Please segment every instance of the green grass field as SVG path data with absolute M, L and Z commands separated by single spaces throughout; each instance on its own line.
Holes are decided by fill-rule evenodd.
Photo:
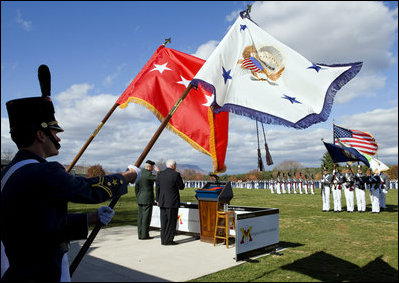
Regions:
M 339 281 L 390 282 L 398 282 L 398 190 L 390 190 L 386 197 L 386 210 L 378 214 L 372 214 L 369 196 L 367 194 L 367 212 L 362 214 L 343 212 L 339 213 L 329 212 L 322 212 L 322 202 L 319 188 L 314 195 L 285 194 L 283 195 L 271 194 L 269 190 L 241 189 L 235 188 L 231 205 L 279 208 L 280 213 L 279 224 L 279 247 L 284 249 L 281 255 L 265 255 L 250 259 L 245 263 L 235 267 L 192 280 L 194 282 L 296 282 Z M 131 187 L 128 194 L 123 196 L 115 207 L 116 214 L 109 226 L 136 225 L 137 221 L 137 207 L 134 191 Z M 100 205 L 69 204 L 69 212 L 87 212 L 92 210 Z M 198 202 L 195 198 L 195 189 L 187 188 L 181 192 L 181 202 Z M 342 206 L 345 211 L 345 199 L 342 195 Z

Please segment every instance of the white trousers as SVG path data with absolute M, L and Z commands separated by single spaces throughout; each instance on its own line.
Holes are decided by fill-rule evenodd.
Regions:
M 286 192 L 285 187 L 285 183 L 282 183 L 281 186 L 281 191 L 284 195 Z
M 299 192 L 301 195 L 302 193 L 302 182 L 300 182 L 298 186 Z
M 337 189 L 333 189 L 333 193 L 334 207 L 334 211 L 341 211 L 341 190 Z
M 322 190 L 322 195 L 323 207 L 323 211 L 329 211 L 330 209 L 330 187 L 325 185 L 324 184 L 324 188 Z
M 344 189 L 344 193 L 346 201 L 347 211 L 353 212 L 354 210 L 354 190 L 350 191 L 350 187 L 348 186 L 343 185 Z
M 357 204 L 357 210 L 360 212 L 365 212 L 366 210 L 366 194 L 365 190 L 360 189 L 357 187 L 355 187 L 355 192 Z
M 388 192 L 386 191 L 382 189 L 378 190 L 380 191 L 379 199 L 380 205 L 380 207 L 385 209 L 386 205 L 385 207 L 385 202 L 386 196 L 384 195 Z M 385 193 L 383 192 L 385 191 Z
M 282 183 L 278 183 L 277 186 L 276 190 L 277 194 L 281 194 L 281 188 L 280 190 L 281 184 Z
M 370 198 L 371 196 L 372 212 L 379 213 L 380 211 L 380 192 L 379 188 L 376 188 L 376 189 L 372 187 L 370 190 L 371 193 Z

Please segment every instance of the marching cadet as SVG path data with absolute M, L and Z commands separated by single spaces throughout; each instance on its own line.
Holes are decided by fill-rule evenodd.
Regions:
M 295 195 L 296 193 L 297 195 L 297 181 L 295 177 L 295 172 L 293 175 L 292 182 L 292 187 Z
M 298 184 L 298 189 L 300 194 L 303 194 L 302 189 L 302 174 L 300 171 L 299 175 Z
M 336 164 L 335 167 L 333 171 L 333 192 L 334 208 L 334 212 L 341 212 L 341 194 L 342 186 L 345 181 L 344 175 L 339 172 L 339 168 Z
M 282 194 L 285 194 L 286 192 L 286 185 L 285 174 L 284 172 L 282 177 L 281 184 L 281 190 Z
M 382 172 L 380 172 L 379 175 L 381 181 L 380 188 L 380 195 L 379 199 L 380 205 L 380 211 L 384 211 L 386 207 L 385 202 L 386 196 L 385 196 L 388 192 L 389 188 L 389 184 L 387 175 Z
M 308 181 L 307 176 L 305 173 L 303 183 L 305 194 L 308 194 Z
M 366 185 L 365 181 L 366 175 L 362 172 L 362 168 L 359 164 L 358 167 L 358 171 L 355 176 L 354 179 L 355 194 L 356 196 L 357 206 L 358 212 L 363 213 L 366 211 Z
M 291 180 L 290 176 L 291 178 L 291 173 L 287 173 L 287 180 L 286 185 L 287 193 L 290 194 L 291 192 Z
M 314 187 L 314 177 L 312 173 L 311 178 L 308 183 L 310 182 L 310 186 L 311 194 L 315 195 L 313 194 L 315 194 Z
M 380 213 L 380 186 L 381 180 L 378 174 L 370 174 L 368 178 L 368 182 L 370 186 L 370 195 L 372 207 L 372 213 Z
M 321 193 L 322 197 L 323 205 L 322 211 L 324 212 L 328 212 L 330 209 L 330 189 L 333 178 L 333 175 L 328 173 L 328 171 L 326 167 L 324 167 L 324 170 L 321 183 L 322 183 Z
M 9 264 L 2 277 L 2 281 L 58 282 L 63 281 L 70 281 L 69 266 L 67 254 L 69 247 L 69 241 L 86 238 L 88 233 L 88 223 L 98 223 L 107 224 L 113 216 L 113 210 L 108 207 L 100 207 L 95 213 L 87 214 L 67 214 L 68 202 L 93 204 L 102 202 L 127 193 L 127 184 L 139 179 L 140 171 L 137 167 L 133 166 L 124 173 L 91 178 L 79 177 L 67 173 L 63 165 L 57 162 L 52 162 L 45 160 L 49 157 L 58 155 L 61 141 L 57 134 L 64 131 L 58 124 L 54 116 L 55 111 L 50 98 L 50 73 L 47 66 L 43 65 L 39 67 L 39 79 L 42 90 L 42 97 L 34 97 L 11 100 L 6 103 L 9 118 L 11 138 L 18 147 L 18 152 L 10 162 L 1 172 L 2 183 L 1 194 L 1 238 L 3 247 L 1 260 Z
M 274 192 L 275 186 L 275 180 L 273 179 L 272 178 L 269 182 L 270 187 L 270 191 L 273 195 Z
M 280 172 L 277 173 L 277 178 L 276 182 L 277 180 L 277 185 L 276 190 L 277 194 L 281 194 L 281 185 Z
M 352 213 L 354 210 L 354 175 L 353 173 L 350 165 L 347 165 L 346 168 L 346 172 L 344 176 L 345 176 L 345 181 L 343 185 L 344 189 L 344 193 L 346 201 L 347 212 L 348 212 Z

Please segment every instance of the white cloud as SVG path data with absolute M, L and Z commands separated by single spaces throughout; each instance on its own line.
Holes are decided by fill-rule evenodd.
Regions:
M 116 67 L 117 70 L 113 73 L 105 77 L 102 83 L 103 86 L 108 87 L 112 86 L 113 83 L 115 79 L 119 76 L 121 72 L 127 65 L 128 64 L 124 63 Z
M 397 10 L 390 11 L 380 2 L 272 2 L 255 2 L 252 8 L 251 16 L 262 28 L 309 59 L 330 64 L 358 61 L 363 61 L 364 65 L 358 76 L 338 92 L 335 100 L 336 104 L 346 104 L 360 97 L 377 97 L 380 90 L 390 83 L 383 73 L 390 64 L 398 62 L 391 51 L 392 45 L 397 36 Z M 160 123 L 148 109 L 131 102 L 125 110 L 117 108 L 83 155 L 78 163 L 93 164 L 100 163 L 106 168 L 114 170 L 124 170 L 128 164 L 134 163 L 157 129 Z M 55 104 L 56 117 L 66 132 L 60 134 L 62 147 L 59 155 L 54 160 L 69 164 L 115 102 L 119 96 L 111 93 L 102 93 L 94 95 L 94 84 L 74 84 L 64 91 L 52 96 Z M 278 126 L 265 125 L 267 142 L 274 162 L 267 170 L 287 160 L 299 161 L 304 167 L 316 167 L 320 166 L 322 156 L 326 151 L 320 139 L 324 138 L 328 143 L 332 138 L 332 124 L 321 123 L 304 130 L 299 130 Z M 397 164 L 398 152 L 398 109 L 396 98 L 394 107 L 383 109 L 370 105 L 360 113 L 353 112 L 343 116 L 334 115 L 337 125 L 372 133 L 379 145 L 378 159 L 387 164 Z M 229 144 L 226 156 L 227 174 L 243 173 L 257 168 L 257 141 L 255 121 L 245 117 L 230 114 Z M 189 144 L 176 135 L 165 129 L 156 142 L 147 157 L 156 161 L 174 158 L 179 163 L 195 164 L 206 171 L 211 171 L 212 165 L 210 157 L 193 149 Z M 206 60 L 218 43 L 219 38 L 210 40 L 200 46 L 193 55 Z M 2 148 L 16 148 L 9 137 L 8 118 L 2 118 L 1 141 Z M 113 74 L 109 74 L 103 83 L 111 83 L 123 67 L 123 63 Z M 263 135 L 260 131 L 260 142 L 263 158 L 265 157 Z M 239 13 L 235 12 L 227 16 L 226 20 L 235 20 Z M 394 91 L 397 96 L 397 82 Z
M 32 22 L 30 21 L 28 21 L 22 18 L 22 14 L 21 14 L 20 10 L 17 10 L 17 14 L 16 21 L 24 30 L 29 31 L 32 29 Z
M 339 63 L 346 63 L 356 61 L 368 62 L 364 67 L 368 71 L 385 69 L 395 60 L 392 53 L 388 51 L 394 43 L 397 36 L 397 11 L 390 11 L 382 2 L 362 1 L 337 1 L 333 2 L 317 1 L 296 1 L 268 2 L 255 2 L 252 8 L 251 17 L 259 26 L 282 42 L 286 44 L 314 62 L 330 64 Z
M 200 58 L 206 60 L 212 52 L 215 49 L 219 42 L 215 40 L 211 40 L 199 46 L 196 52 L 193 54 L 192 55 Z

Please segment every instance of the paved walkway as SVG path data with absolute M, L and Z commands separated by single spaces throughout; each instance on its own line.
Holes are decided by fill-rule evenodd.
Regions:
M 186 235 L 177 235 L 174 240 L 180 244 L 173 246 L 161 246 L 160 231 L 150 231 L 151 240 L 137 240 L 137 226 L 122 226 L 124 227 L 107 228 L 100 230 L 96 238 L 74 273 L 72 278 L 72 282 L 162 282 L 171 281 L 180 282 L 193 279 L 243 263 L 235 261 L 235 245 L 229 245 L 228 249 L 222 243 L 214 247 L 213 244 L 200 241 L 198 237 Z M 76 241 L 71 243 L 71 249 L 68 256 L 71 263 L 85 241 Z

